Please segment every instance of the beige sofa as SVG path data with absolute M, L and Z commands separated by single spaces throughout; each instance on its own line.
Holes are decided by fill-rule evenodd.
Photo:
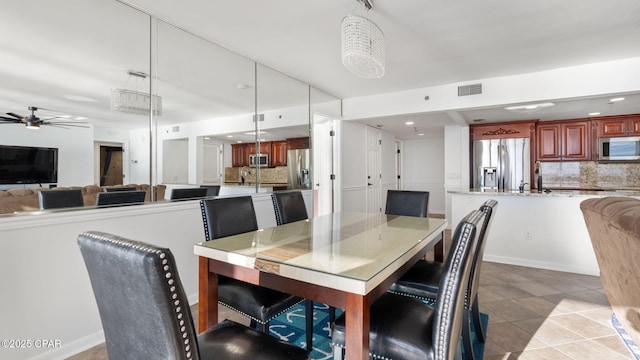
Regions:
M 580 205 L 600 269 L 600 276 L 605 292 L 617 319 L 636 345 L 640 345 L 640 200 L 626 197 L 605 197 L 585 200 Z
M 81 187 L 59 187 L 51 189 L 39 187 L 35 188 L 29 188 L 15 189 L 0 191 L 0 214 L 12 213 L 18 211 L 39 210 L 38 191 L 54 191 L 62 189 L 81 189 L 85 206 L 94 206 L 96 203 L 96 194 L 104 191 L 105 187 L 101 187 L 97 185 L 88 185 Z M 150 186 L 146 184 L 128 184 L 126 185 L 108 186 L 111 187 L 136 187 L 137 190 L 141 190 L 146 192 L 145 201 L 149 201 Z M 156 199 L 164 199 L 166 189 L 166 185 L 161 184 L 156 186 Z

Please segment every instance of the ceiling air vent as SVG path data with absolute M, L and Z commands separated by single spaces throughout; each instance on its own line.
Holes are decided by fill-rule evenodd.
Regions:
M 458 96 L 466 96 L 473 95 L 482 94 L 482 85 L 483 84 L 479 83 L 478 84 L 474 84 L 461 86 L 458 87 Z

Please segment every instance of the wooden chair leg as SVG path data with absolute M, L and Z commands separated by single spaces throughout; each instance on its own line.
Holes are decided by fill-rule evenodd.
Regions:
M 471 315 L 474 326 L 477 339 L 482 342 L 485 342 L 485 333 L 482 324 L 480 316 L 478 301 L 477 295 L 472 304 Z
M 305 300 L 305 311 L 306 329 L 306 333 L 307 351 L 312 351 L 313 331 L 314 309 L 313 305 L 313 301 L 309 300 Z

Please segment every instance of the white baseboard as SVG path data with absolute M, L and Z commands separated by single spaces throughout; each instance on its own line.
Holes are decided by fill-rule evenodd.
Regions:
M 62 347 L 50 350 L 39 354 L 33 357 L 29 358 L 29 360 L 62 360 L 87 350 L 102 343 L 105 341 L 104 332 L 101 330 L 97 332 L 75 340 L 69 343 L 64 343 Z
M 599 268 L 585 267 L 548 262 L 536 261 L 528 259 L 494 256 L 485 253 L 483 257 L 483 261 L 493 262 L 528 267 L 558 271 L 595 276 L 600 276 L 600 272 Z
M 61 360 L 78 354 L 102 343 L 104 343 L 105 339 L 104 333 L 101 329 L 100 331 L 75 340 L 67 344 L 63 344 L 62 348 L 53 349 L 29 358 L 29 360 Z M 190 305 L 198 304 L 198 292 L 186 296 Z

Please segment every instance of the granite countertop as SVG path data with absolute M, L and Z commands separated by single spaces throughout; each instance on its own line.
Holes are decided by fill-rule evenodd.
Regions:
M 448 191 L 449 193 L 456 194 L 484 195 L 509 196 L 524 196 L 547 197 L 570 197 L 583 196 L 594 197 L 617 196 L 640 197 L 640 189 L 597 189 L 569 189 L 563 188 L 559 189 L 550 188 L 548 193 L 543 192 L 538 194 L 537 190 L 526 190 L 522 193 L 517 190 L 513 191 L 482 191 L 474 189 L 457 191 L 453 190 Z

